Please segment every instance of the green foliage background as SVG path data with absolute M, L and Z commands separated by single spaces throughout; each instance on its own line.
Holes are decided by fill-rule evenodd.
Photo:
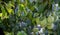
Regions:
M 0 27 L 3 28 L 4 31 L 7 32 L 14 32 L 14 35 L 15 35 L 16 31 L 17 32 L 21 30 L 25 30 L 23 31 L 28 35 L 30 34 L 26 32 L 29 32 L 27 30 L 29 27 L 30 25 L 32 27 L 38 25 L 42 25 L 40 26 L 45 28 L 46 26 L 48 30 L 50 33 L 50 29 L 51 30 L 54 28 L 50 25 L 54 24 L 55 21 L 56 23 L 57 19 L 58 21 L 57 16 L 60 17 L 56 14 L 54 13 L 60 13 L 58 12 L 59 10 L 57 12 L 56 7 L 56 6 L 53 7 L 51 6 L 57 3 L 60 5 L 60 2 L 57 1 L 57 2 L 54 0 L 0 0 Z M 23 27 L 19 27 L 20 22 L 24 22 L 28 25 L 27 26 L 22 28 Z M 36 32 L 32 30 L 36 29 L 34 28 L 33 28 L 29 31 L 33 32 L 31 31 Z M 27 21 L 27 22 L 26 23 L 26 21 Z M 30 21 L 30 22 L 29 23 L 29 21 Z M 58 22 L 57 21 L 57 23 L 58 23 Z M 21 32 L 19 32 L 19 33 L 20 33 Z

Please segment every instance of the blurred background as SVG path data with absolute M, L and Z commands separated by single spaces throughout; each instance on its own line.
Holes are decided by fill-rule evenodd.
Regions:
M 4 34 L 4 35 L 60 35 L 60 0 L 0 0 L 0 31 L 1 33 L 0 33 L 0 35 Z M 2 31 L 2 32 L 1 32 Z

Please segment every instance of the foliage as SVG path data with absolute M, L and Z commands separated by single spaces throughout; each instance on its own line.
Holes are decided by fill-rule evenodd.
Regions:
M 42 28 L 45 27 L 43 28 L 47 27 L 47 29 L 51 30 L 52 28 L 52 26 L 51 25 L 56 21 L 57 17 L 55 16 L 57 16 L 54 11 L 55 11 L 57 10 L 52 11 L 52 4 L 55 2 L 52 0 L 0 0 L 0 27 L 3 28 L 4 31 L 10 32 L 14 32 L 15 33 L 22 30 L 26 33 L 27 33 L 27 35 L 30 35 L 28 34 L 32 32 L 35 31 L 37 32 L 39 30 L 34 30 L 36 29 L 35 26 L 39 25 L 37 24 L 41 25 Z M 19 33 L 16 35 L 20 35 L 20 31 Z M 56 9 L 55 6 L 54 8 Z M 29 30 L 30 30 L 30 31 L 29 32 Z

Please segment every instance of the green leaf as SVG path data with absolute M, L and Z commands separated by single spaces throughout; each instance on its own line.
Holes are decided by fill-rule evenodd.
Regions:
M 48 23 L 50 23 L 54 22 L 54 17 L 53 16 L 49 16 L 47 20 L 48 20 Z
M 24 31 L 20 31 L 22 32 L 18 31 L 17 35 L 27 35 Z
M 42 27 L 46 27 L 47 25 L 47 21 L 45 17 L 41 22 L 40 24 Z
M 40 24 L 40 18 L 38 16 L 36 19 L 36 23 L 39 24 Z
M 34 28 L 33 31 L 34 32 L 38 32 L 38 28 Z
M 2 17 L 2 13 L 0 13 L 0 17 Z

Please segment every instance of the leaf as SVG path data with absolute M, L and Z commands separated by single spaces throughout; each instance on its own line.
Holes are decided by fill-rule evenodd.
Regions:
M 38 8 L 38 10 L 41 14 L 42 13 L 46 10 L 43 10 L 47 8 L 44 7 L 46 7 L 48 3 L 46 2 L 41 4 L 40 4 Z
M 1 15 L 3 16 L 2 19 L 7 18 L 8 18 L 7 13 L 4 7 L 3 6 L 1 7 L 2 13 Z
M 34 17 L 32 20 L 32 24 L 35 25 L 35 21 L 36 21 Z
M 19 5 L 24 8 L 24 5 L 22 4 Z
M 24 31 L 20 31 L 22 32 L 18 31 L 17 35 L 27 35 Z
M 50 23 L 54 22 L 54 17 L 50 16 L 49 16 L 47 20 L 48 20 L 48 23 Z
M 52 25 L 54 21 L 54 17 L 53 16 L 49 16 L 47 19 L 48 23 L 47 22 L 47 27 L 48 29 L 52 29 L 53 28 Z
M 7 11 L 9 14 L 13 13 L 13 11 L 12 6 L 14 9 L 14 5 L 10 2 L 7 4 L 5 3 L 6 6 L 5 7 Z
M 36 23 L 39 24 L 40 24 L 40 18 L 38 16 L 36 19 Z
M 47 26 L 48 29 L 53 29 L 52 24 L 50 24 L 48 25 Z
M 2 17 L 2 13 L 0 13 L 0 17 Z
M 9 32 L 5 32 L 4 31 L 5 35 L 11 35 L 11 31 L 9 34 Z
M 38 28 L 34 28 L 33 31 L 34 32 L 38 32 Z
M 12 9 L 8 8 L 10 9 L 7 8 L 8 13 L 11 14 L 13 12 Z
M 17 35 L 22 35 L 22 33 L 20 32 L 18 32 Z
M 10 7 L 6 6 L 6 8 L 9 14 L 11 14 L 13 11 Z
M 1 6 L 1 9 L 2 13 L 5 13 L 6 11 L 4 7 L 5 6 Z
M 43 27 L 47 26 L 47 21 L 45 17 L 41 22 L 40 25 Z

